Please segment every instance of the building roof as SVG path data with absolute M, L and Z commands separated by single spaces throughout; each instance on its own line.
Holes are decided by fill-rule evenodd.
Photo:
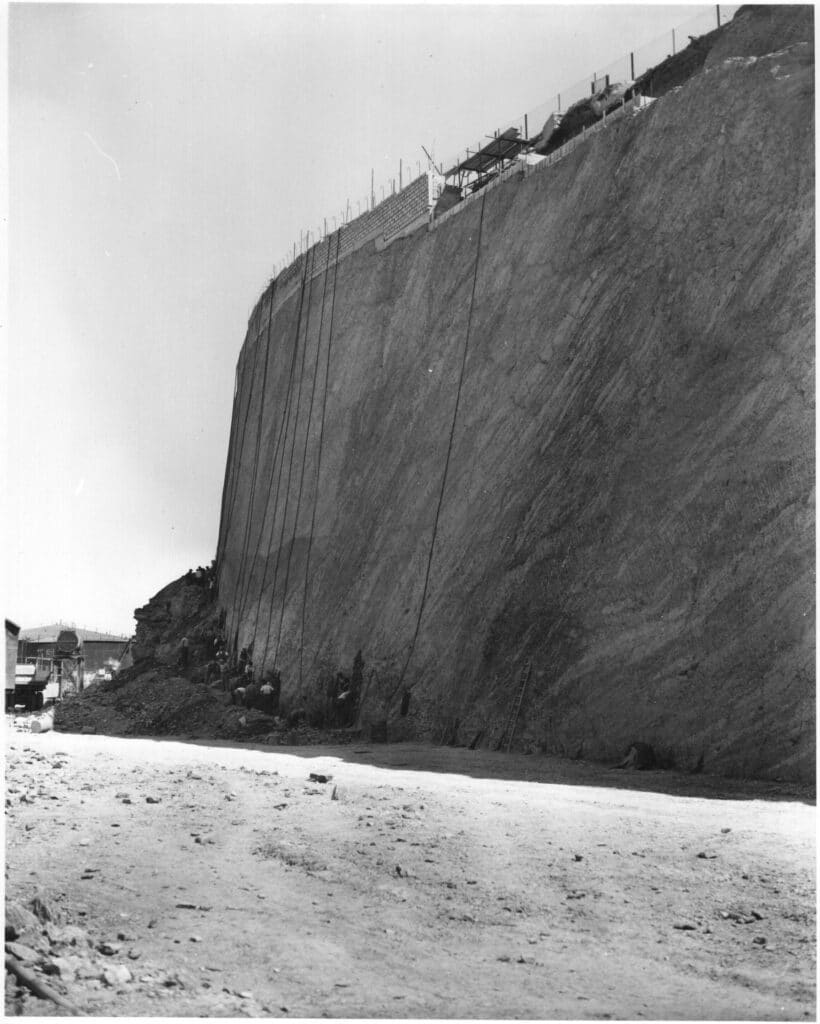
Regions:
M 56 642 L 61 632 L 69 629 L 75 633 L 80 641 L 95 641 L 126 642 L 129 638 L 125 636 L 83 629 L 60 622 L 43 626 L 27 628 L 20 631 L 19 638 L 23 640 L 45 643 L 51 643 Z

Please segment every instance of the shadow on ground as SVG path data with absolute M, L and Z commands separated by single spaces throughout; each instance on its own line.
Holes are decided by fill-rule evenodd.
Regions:
M 164 736 L 160 737 L 143 737 L 159 742 L 179 742 L 202 747 L 220 747 L 290 755 L 307 759 L 334 758 L 343 762 L 389 769 L 443 773 L 479 779 L 521 781 L 545 784 L 572 785 L 658 793 L 693 798 L 798 802 L 813 806 L 816 802 L 815 786 L 762 780 L 745 780 L 705 774 L 687 774 L 670 770 L 629 771 L 613 769 L 600 764 L 545 755 L 510 754 L 457 747 L 444 747 L 415 742 L 376 744 L 362 742 L 346 745 L 274 746 L 260 743 Z

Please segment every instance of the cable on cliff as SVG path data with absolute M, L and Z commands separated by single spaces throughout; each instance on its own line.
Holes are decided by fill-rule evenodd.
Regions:
M 321 411 L 320 428 L 314 496 L 305 567 L 305 580 L 301 616 L 301 640 L 299 648 L 299 675 L 298 684 L 300 692 L 303 681 L 303 659 L 307 594 L 309 582 L 309 570 L 315 526 L 321 467 L 330 364 L 335 309 L 336 287 L 338 274 L 341 228 L 337 232 L 337 238 L 329 328 L 326 356 L 325 376 Z
M 408 667 L 412 658 L 419 633 L 426 600 L 440 517 L 450 464 L 469 346 L 479 266 L 486 198 L 486 192 L 482 199 L 473 279 L 465 338 L 459 375 L 455 403 L 449 436 L 443 475 L 435 515 L 421 598 L 415 627 L 409 651 L 397 683 L 388 700 L 388 708 L 402 686 Z
M 270 644 L 270 633 L 273 614 L 274 599 L 275 595 L 288 510 L 293 462 L 301 403 L 307 343 L 309 329 L 313 274 L 315 264 L 316 246 L 312 252 L 310 284 L 305 332 L 305 342 L 303 346 L 299 383 L 293 432 L 289 461 L 282 520 L 271 591 L 271 596 L 267 626 L 265 632 L 265 643 L 262 656 L 257 664 L 264 666 Z M 274 525 L 276 516 L 276 508 L 274 514 Z M 273 528 L 270 541 L 273 539 Z M 276 664 L 274 659 L 274 670 Z
M 252 515 L 258 476 L 258 471 L 263 419 L 270 354 L 270 340 L 276 284 L 275 280 L 271 291 L 266 332 L 266 350 L 257 423 L 257 433 L 250 493 L 249 499 L 246 505 L 245 525 L 242 552 L 240 564 L 239 588 L 241 592 L 243 575 L 246 577 L 246 588 L 253 576 L 253 570 L 247 568 L 248 556 L 248 546 L 250 538 Z M 245 599 L 241 599 L 239 609 L 239 616 L 240 622 Z
M 284 452 L 284 439 L 288 431 L 289 413 L 291 406 L 293 376 L 298 350 L 298 334 L 300 329 L 302 306 L 304 298 L 304 286 L 306 282 L 306 273 L 303 273 L 302 288 L 300 295 L 299 311 L 297 315 L 297 331 L 288 376 L 282 415 L 273 452 L 266 496 L 258 534 L 254 547 L 255 551 L 259 550 L 269 509 L 273 480 L 276 473 L 276 466 L 280 451 Z M 257 607 L 252 634 L 255 638 L 259 615 L 259 605 L 267 573 L 269 551 L 263 569 L 263 577 L 258 591 Z M 250 592 L 251 577 L 246 579 L 240 607 L 240 618 L 244 613 Z M 278 481 L 277 483 L 277 502 L 278 500 Z M 276 500 L 273 505 L 276 509 Z
M 235 372 L 231 419 L 227 458 L 220 507 L 220 516 L 216 555 L 216 570 L 218 575 L 224 541 L 224 532 L 226 525 L 226 507 L 229 484 L 232 474 L 235 441 L 239 386 L 238 367 Z
M 306 285 L 308 277 L 308 261 L 305 260 L 302 277 L 296 325 L 285 399 L 276 444 L 273 455 L 264 510 L 261 518 L 259 535 L 257 541 L 257 549 L 260 546 L 269 509 L 274 476 L 277 478 L 274 500 L 274 508 L 262 577 L 257 598 L 257 605 L 254 620 L 253 635 L 255 639 L 260 614 L 262 597 L 267 579 L 270 560 L 272 540 L 275 526 L 286 439 L 289 428 L 290 411 L 292 406 L 292 391 L 295 367 L 297 359 Z M 281 446 L 281 458 L 278 475 L 276 471 L 276 465 Z M 246 589 L 245 598 L 250 591 Z
M 248 395 L 248 401 L 243 422 L 241 437 L 238 448 L 238 461 L 233 474 L 233 483 L 230 504 L 227 514 L 227 523 L 230 523 L 237 496 L 242 454 L 244 448 L 247 426 L 253 395 L 254 385 L 256 378 L 256 367 L 259 349 L 257 344 L 254 354 L 254 369 Z M 234 589 L 231 612 L 231 619 L 233 619 L 236 602 L 237 585 Z M 226 542 L 229 528 L 226 526 Z M 239 408 L 241 409 L 241 398 L 240 396 Z
M 282 631 L 289 584 L 292 556 L 298 529 L 298 520 L 302 498 L 306 463 L 306 459 L 315 399 L 317 376 L 324 321 L 328 278 L 330 261 L 330 244 L 328 244 L 326 264 L 324 275 L 320 320 L 313 371 L 309 411 L 304 440 L 296 508 L 291 542 L 288 554 L 280 615 L 276 644 L 274 651 L 274 666 L 276 665 L 280 648 Z M 307 350 L 307 335 L 305 345 L 305 354 Z

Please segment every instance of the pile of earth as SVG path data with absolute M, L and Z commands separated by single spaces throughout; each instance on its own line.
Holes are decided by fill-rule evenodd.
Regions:
M 122 672 L 110 681 L 101 681 L 81 693 L 66 698 L 55 708 L 54 729 L 63 732 L 92 732 L 116 736 L 171 736 L 192 739 L 250 740 L 278 745 L 291 745 L 350 742 L 358 735 L 352 730 L 318 730 L 304 723 L 290 724 L 256 710 L 231 705 L 220 689 L 176 674 L 176 670 L 154 663 L 148 667 L 143 664 Z
M 68 697 L 55 710 L 55 730 L 67 732 L 93 731 L 111 735 L 167 735 L 231 739 L 257 737 L 270 731 L 274 723 L 272 719 L 258 711 L 227 704 L 224 695 L 175 673 L 163 666 L 155 665 L 146 670 L 141 667 L 124 672 L 110 681 L 97 684 L 80 694 Z

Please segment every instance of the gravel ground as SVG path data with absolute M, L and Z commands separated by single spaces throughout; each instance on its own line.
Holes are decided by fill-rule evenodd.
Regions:
M 813 1019 L 815 1015 L 815 809 L 806 793 L 656 772 L 617 773 L 584 763 L 409 744 L 275 749 L 259 746 L 27 732 L 24 718 L 6 729 L 6 920 L 20 922 L 17 951 L 38 977 L 86 1014 L 112 1016 L 229 1016 L 602 1019 Z M 6 1014 L 56 1015 L 67 1011 L 22 989 L 7 975 Z M 40 919 L 19 913 L 38 894 Z

